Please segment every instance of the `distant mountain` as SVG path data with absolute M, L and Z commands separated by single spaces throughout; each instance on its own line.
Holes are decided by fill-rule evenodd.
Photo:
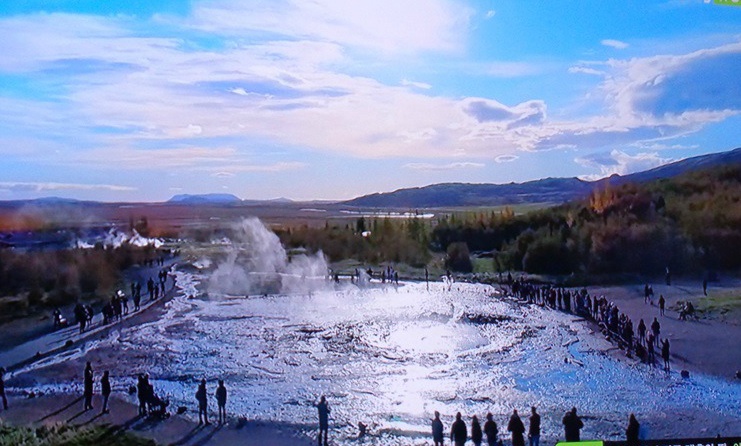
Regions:
M 716 153 L 689 158 L 657 167 L 652 169 L 623 176 L 618 176 L 614 175 L 609 178 L 610 184 L 622 184 L 630 182 L 640 183 L 665 178 L 671 178 L 686 172 L 728 164 L 741 163 L 741 147 L 730 151 Z M 597 182 L 603 182 L 607 179 L 602 179 Z
M 644 182 L 657 179 L 673 177 L 685 172 L 731 163 L 741 163 L 741 147 L 731 151 L 694 157 L 672 163 L 645 171 L 623 176 L 616 175 L 592 182 L 581 180 L 577 178 L 549 178 L 521 183 L 497 184 L 445 183 L 422 187 L 401 189 L 387 193 L 377 193 L 363 196 L 341 203 L 345 206 L 383 208 L 423 208 L 477 206 L 488 206 L 531 203 L 562 203 L 585 196 L 597 188 L 603 187 L 607 183 L 617 185 L 632 182 Z
M 192 195 L 188 194 L 181 194 L 173 196 L 167 203 L 182 204 L 237 204 L 242 202 L 241 199 L 232 194 L 226 194 L 213 193 L 209 194 Z

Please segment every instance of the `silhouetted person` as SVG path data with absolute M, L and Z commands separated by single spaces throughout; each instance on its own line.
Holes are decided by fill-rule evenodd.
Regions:
M 199 385 L 198 389 L 196 393 L 196 399 L 198 403 L 199 409 L 199 425 L 201 424 L 210 425 L 207 414 L 208 402 L 207 392 L 206 387 L 206 380 L 202 379 Z
M 580 430 L 584 427 L 582 420 L 578 417 L 576 408 L 575 407 L 563 417 L 562 422 L 564 426 L 565 438 L 566 441 L 580 441 Z
M 444 432 L 443 434 L 444 428 L 442 422 L 440 419 L 440 413 L 437 411 L 434 412 L 435 416 L 431 424 L 433 441 L 435 446 L 442 446 L 444 442 Z
M 703 289 L 703 293 L 706 297 L 707 295 L 707 290 L 708 282 L 707 278 L 704 278 L 702 284 Z
M 486 419 L 487 420 L 484 425 L 484 433 L 486 434 L 488 446 L 494 446 L 497 441 L 498 429 L 497 425 L 495 421 L 493 421 L 493 417 L 491 413 L 487 413 Z
M 224 381 L 219 379 L 218 386 L 216 392 L 216 396 L 218 408 L 219 423 L 222 424 L 226 422 L 226 414 L 225 407 L 227 400 L 227 390 L 224 385 Z
M 155 286 L 153 279 L 152 280 L 151 276 L 147 282 L 147 288 L 150 300 L 151 300 L 155 299 L 154 292 L 154 284 Z
M 79 325 L 79 333 L 83 333 L 85 329 L 87 321 L 87 314 L 85 309 L 82 305 L 78 303 L 74 309 L 74 313 L 76 321 Z
M 328 420 L 329 414 L 331 410 L 326 400 L 325 396 L 321 396 L 320 401 L 314 405 L 318 408 L 319 424 L 319 429 L 318 442 L 319 446 L 322 446 L 322 432 L 324 435 L 323 444 L 326 446 L 328 445 Z
M 518 415 L 517 410 L 513 410 L 513 414 L 510 418 L 507 428 L 508 431 L 511 432 L 512 438 L 512 446 L 524 446 L 524 436 L 525 428 L 523 423 Z
M 426 288 L 429 292 L 429 273 L 427 267 L 425 267 L 425 276 Z
M 451 432 L 450 437 L 452 443 L 456 446 L 464 446 L 468 435 L 467 428 L 460 412 L 456 413 L 456 419 L 453 423 L 451 427 Z
M 148 390 L 147 380 L 146 375 L 140 374 L 138 378 L 137 387 L 137 394 L 139 405 L 139 412 L 138 412 L 140 416 L 147 416 L 147 409 L 146 405 L 147 401 L 146 394 Z
M 473 415 L 471 425 L 471 439 L 475 446 L 480 446 L 483 439 L 483 435 L 481 427 L 478 419 L 476 415 Z
M 669 342 L 666 338 L 662 342 L 661 352 L 663 361 L 664 361 L 664 370 L 669 372 L 670 368 L 669 362 L 670 354 L 669 347 Z
M 528 434 L 530 446 L 539 446 L 540 430 L 540 422 L 541 424 L 540 416 L 537 412 L 535 406 L 531 406 L 531 412 L 530 421 Z
M 108 406 L 108 402 L 111 392 L 111 387 L 109 377 L 109 371 L 105 370 L 103 376 L 101 379 L 101 394 L 103 397 L 103 405 L 101 413 L 105 414 L 109 413 Z
M 3 408 L 4 410 L 8 410 L 8 403 L 5 391 L 5 387 L 4 378 L 5 369 L 4 367 L 0 367 L 0 396 L 2 399 Z
M 637 328 L 639 337 L 639 342 L 645 342 L 646 340 L 645 335 L 646 337 L 646 326 L 643 319 L 640 319 L 640 321 Z
M 651 325 L 651 329 L 654 336 L 654 340 L 655 342 L 659 342 L 660 328 L 660 324 L 656 317 L 655 316 L 654 320 Z
M 635 415 L 631 413 L 629 418 L 629 422 L 626 431 L 626 440 L 627 446 L 639 446 L 639 435 L 640 425 L 635 417 Z
M 93 409 L 92 403 L 94 374 L 92 368 L 91 363 L 88 361 L 84 370 L 84 390 L 83 394 L 84 398 L 84 409 L 85 411 Z
M 660 315 L 664 316 L 665 314 L 665 304 L 666 302 L 664 298 L 663 294 L 661 294 L 659 299 L 658 302 L 659 303 Z

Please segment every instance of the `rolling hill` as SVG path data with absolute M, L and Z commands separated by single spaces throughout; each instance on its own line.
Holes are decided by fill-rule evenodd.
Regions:
M 359 197 L 342 203 L 347 206 L 381 208 L 425 208 L 479 206 L 489 206 L 530 203 L 562 203 L 585 196 L 595 189 L 602 188 L 607 184 L 618 185 L 633 182 L 640 183 L 657 179 L 673 177 L 686 172 L 726 164 L 741 163 L 741 147 L 731 151 L 692 157 L 645 171 L 622 176 L 617 175 L 591 182 L 574 178 L 549 178 L 521 183 L 496 184 L 445 183 L 413 188 L 407 188 L 385 193 L 376 193 Z

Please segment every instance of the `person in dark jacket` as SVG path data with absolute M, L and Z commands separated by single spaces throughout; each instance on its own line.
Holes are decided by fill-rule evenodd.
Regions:
M 475 446 L 481 446 L 482 441 L 483 439 L 483 435 L 481 427 L 478 419 L 476 415 L 473 415 L 471 425 L 471 439 Z
M 437 411 L 434 412 L 435 418 L 433 419 L 431 424 L 434 446 L 442 446 L 444 441 L 444 436 L 443 432 L 444 428 L 442 423 L 440 419 L 440 413 Z
M 635 417 L 635 415 L 631 413 L 629 418 L 629 422 L 628 426 L 626 430 L 626 438 L 627 446 L 639 446 L 639 435 L 640 425 Z
M 466 443 L 468 433 L 467 428 L 460 412 L 456 413 L 456 419 L 451 427 L 451 432 L 450 437 L 455 446 L 462 446 Z
M 662 357 L 664 364 L 664 370 L 668 372 L 670 369 L 670 348 L 669 341 L 665 338 L 662 342 L 661 351 Z
M 92 403 L 93 389 L 93 381 L 94 377 L 92 367 L 90 362 L 87 362 L 84 372 L 84 390 L 83 394 L 84 398 L 84 409 L 85 411 L 93 409 Z
M 493 421 L 493 415 L 488 412 L 486 418 L 487 420 L 484 425 L 484 433 L 486 434 L 488 446 L 492 446 L 496 445 L 498 432 L 498 427 L 495 421 Z
M 322 433 L 324 433 L 324 446 L 328 446 L 328 417 L 331 410 L 326 400 L 325 396 L 321 396 L 319 403 L 315 404 L 318 410 L 320 431 L 319 430 L 318 442 L 319 446 L 323 445 L 322 444 Z
M 210 425 L 207 414 L 208 399 L 207 395 L 206 384 L 206 380 L 202 379 L 199 385 L 198 389 L 196 393 L 196 399 L 198 403 L 199 409 L 198 413 L 199 415 L 199 425 L 201 424 Z
M 530 421 L 528 434 L 530 446 L 539 446 L 540 430 L 540 416 L 537 412 L 535 406 L 531 406 L 531 412 Z
M 512 446 L 524 446 L 524 436 L 525 428 L 523 423 L 518 415 L 517 410 L 513 410 L 513 414 L 510 418 L 507 429 L 512 435 Z
M 582 420 L 578 417 L 577 413 L 577 409 L 575 407 L 563 417 L 562 423 L 564 424 L 565 436 L 566 441 L 580 441 L 580 430 L 584 427 Z
M 109 371 L 105 370 L 103 376 L 101 379 L 101 394 L 103 397 L 103 406 L 100 414 L 106 414 L 110 412 L 108 408 L 108 402 L 111 392 L 111 387 L 109 377 Z
M 225 407 L 227 400 L 227 390 L 224 385 L 224 381 L 219 379 L 218 386 L 216 392 L 216 396 L 218 408 L 219 421 L 220 425 L 226 422 L 226 414 Z

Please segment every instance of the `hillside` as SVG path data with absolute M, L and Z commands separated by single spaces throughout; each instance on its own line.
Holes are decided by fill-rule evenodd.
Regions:
M 468 206 L 490 206 L 526 203 L 563 203 L 588 196 L 592 191 L 605 188 L 606 182 L 614 186 L 629 183 L 638 183 L 665 178 L 671 178 L 690 171 L 741 162 L 741 147 L 731 151 L 699 156 L 679 161 L 645 171 L 623 176 L 616 175 L 592 182 L 584 181 L 577 178 L 549 178 L 521 183 L 493 184 L 445 183 L 422 187 L 401 189 L 387 193 L 377 193 L 363 196 L 341 203 L 347 206 L 385 208 L 426 208 Z

